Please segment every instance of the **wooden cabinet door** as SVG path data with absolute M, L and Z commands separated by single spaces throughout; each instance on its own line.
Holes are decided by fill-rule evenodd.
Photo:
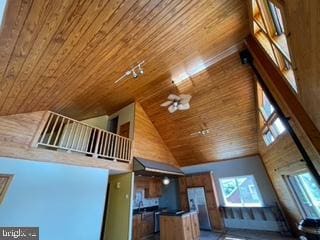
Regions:
M 198 240 L 200 237 L 200 231 L 198 218 L 198 214 L 196 213 L 192 213 L 190 217 L 191 221 L 192 236 L 193 238 L 191 239 L 195 240 Z
M 143 213 L 142 216 L 142 237 L 148 236 L 153 234 L 154 232 L 154 216 L 153 212 L 151 213 Z
M 133 216 L 133 239 L 136 240 L 140 240 L 141 236 L 141 215 L 139 214 L 137 214 Z
M 162 193 L 162 184 L 160 180 L 154 179 L 155 180 L 150 180 L 148 184 L 148 187 L 146 188 L 145 195 L 146 198 L 157 198 L 161 197 Z

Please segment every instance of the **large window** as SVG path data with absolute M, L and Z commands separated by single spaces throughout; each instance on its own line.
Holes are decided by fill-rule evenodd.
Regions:
M 253 22 L 252 24 L 253 28 L 252 30 L 254 35 L 279 69 L 288 82 L 292 89 L 296 92 L 298 91 L 295 76 L 292 67 L 292 60 L 289 51 L 286 34 L 285 26 L 283 16 L 280 5 L 276 1 L 270 0 L 251 0 Z
M 258 187 L 254 178 L 251 174 L 250 176 L 243 176 L 223 178 L 219 179 L 221 189 L 224 201 L 225 206 L 230 207 L 262 207 L 263 203 Z
M 279 118 L 274 108 L 265 94 L 259 84 L 257 84 L 258 104 L 259 114 L 260 130 L 262 134 L 263 138 L 264 141 L 266 145 L 269 145 L 275 141 L 281 134 L 285 132 L 285 127 Z
M 304 216 L 304 217 L 315 218 L 320 218 L 320 190 L 318 185 L 312 176 L 309 172 L 304 172 L 302 173 L 288 176 L 288 181 L 301 210 Z

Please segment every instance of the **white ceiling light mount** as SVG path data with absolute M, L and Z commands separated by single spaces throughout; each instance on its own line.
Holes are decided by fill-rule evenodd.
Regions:
M 190 109 L 190 105 L 189 103 L 192 97 L 191 95 L 186 94 L 182 94 L 178 96 L 174 94 L 170 94 L 168 97 L 168 101 L 165 102 L 160 105 L 162 107 L 168 107 L 168 111 L 171 113 L 172 113 L 178 110 L 186 110 Z
M 127 77 L 131 75 L 134 79 L 136 79 L 144 74 L 144 70 L 142 68 L 143 63 L 144 65 L 144 61 L 142 61 L 131 69 L 127 71 L 118 79 L 114 82 L 115 84 L 119 82 Z
M 192 133 L 189 135 L 193 136 L 197 135 L 202 136 L 208 135 L 210 133 L 210 129 L 202 129 L 202 130 Z

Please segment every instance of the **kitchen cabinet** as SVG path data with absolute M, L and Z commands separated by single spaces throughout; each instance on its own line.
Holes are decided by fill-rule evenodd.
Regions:
M 149 181 L 146 189 L 145 190 L 145 198 L 157 198 L 161 197 L 162 193 L 162 182 L 160 180 L 156 179 L 153 179 Z
M 133 215 L 133 240 L 140 240 L 141 236 L 141 214 L 137 214 Z
M 144 212 L 142 213 L 133 215 L 133 240 L 140 240 L 146 238 L 154 233 L 154 212 Z
M 144 189 L 145 191 L 145 198 L 157 198 L 161 197 L 162 193 L 162 183 L 161 179 L 152 178 L 148 177 L 137 177 L 136 181 L 135 182 L 135 189 L 140 188 Z
M 145 212 L 147 213 L 142 213 L 142 219 L 141 223 L 142 227 L 141 234 L 142 237 L 146 237 L 152 235 L 154 232 L 154 213 L 152 212 Z
M 160 240 L 199 240 L 200 236 L 200 233 L 198 217 L 197 212 L 189 212 L 181 215 L 161 215 L 160 218 Z

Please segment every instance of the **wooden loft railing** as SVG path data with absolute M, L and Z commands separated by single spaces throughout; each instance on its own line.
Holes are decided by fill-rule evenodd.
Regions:
M 90 157 L 101 158 L 109 160 L 125 162 L 130 162 L 132 157 L 131 151 L 132 149 L 132 140 L 110 132 L 105 130 L 93 127 L 78 121 L 50 111 L 47 119 L 41 130 L 40 135 L 36 143 L 36 147 L 44 147 L 53 150 L 61 150 L 63 151 L 80 153 Z

